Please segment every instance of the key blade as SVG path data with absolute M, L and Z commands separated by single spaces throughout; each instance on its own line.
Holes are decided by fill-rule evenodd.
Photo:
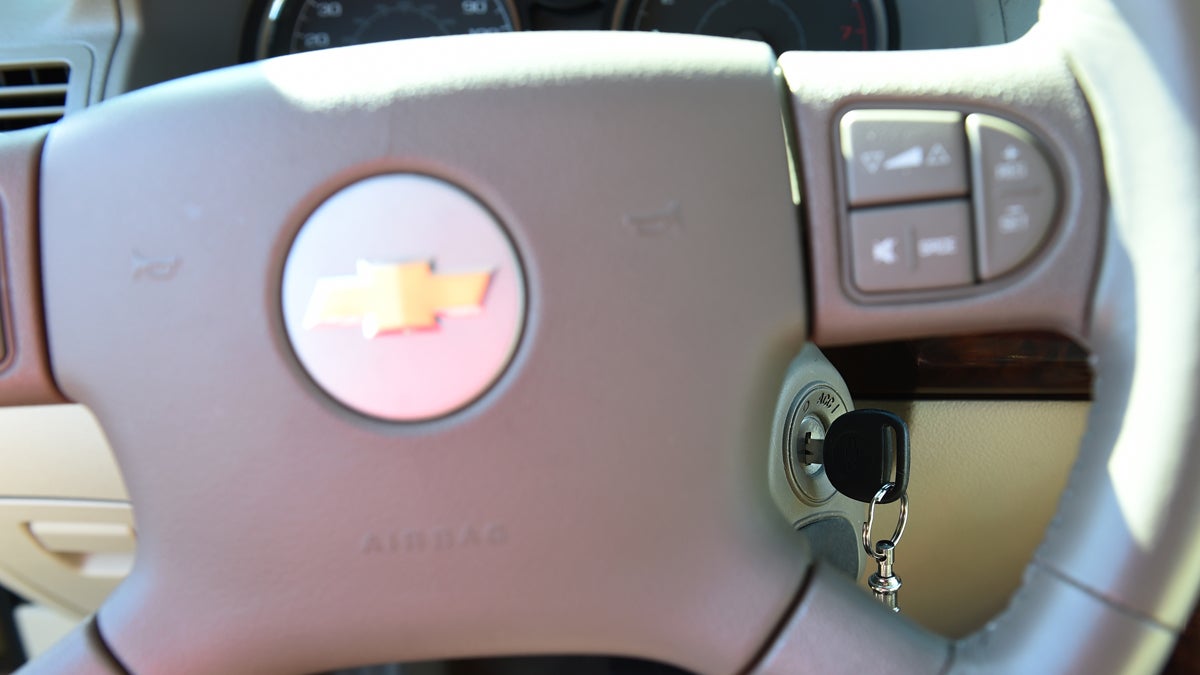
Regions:
M 811 465 L 823 463 L 824 449 L 824 439 L 813 439 L 811 433 L 806 433 L 802 448 L 803 463 Z

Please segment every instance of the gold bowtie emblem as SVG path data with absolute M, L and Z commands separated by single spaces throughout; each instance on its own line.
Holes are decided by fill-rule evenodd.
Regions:
M 479 272 L 452 274 L 435 274 L 428 261 L 399 264 L 374 264 L 359 260 L 356 275 L 318 279 L 305 315 L 304 326 L 306 330 L 323 325 L 348 325 L 361 324 L 363 336 L 371 338 L 390 333 L 438 328 L 438 316 L 467 315 L 480 312 L 493 272 Z

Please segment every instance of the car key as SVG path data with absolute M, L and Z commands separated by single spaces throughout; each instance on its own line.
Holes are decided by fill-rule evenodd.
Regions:
M 867 517 L 863 524 L 862 543 L 864 550 L 877 564 L 877 571 L 870 576 L 867 584 L 876 599 L 894 612 L 899 612 L 898 593 L 902 583 L 894 568 L 895 548 L 903 534 L 908 514 L 907 486 L 910 466 L 909 435 L 906 423 L 895 414 L 882 410 L 865 409 L 847 412 L 833 421 L 823 441 L 806 436 L 803 446 L 806 464 L 824 464 L 828 479 L 837 491 L 849 497 L 868 504 Z M 891 537 L 873 544 L 871 532 L 877 505 L 898 500 L 901 504 L 896 528 Z
M 901 418 L 887 411 L 874 409 L 861 409 L 847 412 L 834 420 L 828 430 L 823 441 L 806 438 L 804 446 L 806 464 L 824 464 L 827 477 L 834 488 L 846 496 L 864 503 L 892 503 L 906 493 L 910 466 L 909 439 L 908 427 Z M 876 499 L 876 495 L 885 484 L 892 485 L 881 498 Z

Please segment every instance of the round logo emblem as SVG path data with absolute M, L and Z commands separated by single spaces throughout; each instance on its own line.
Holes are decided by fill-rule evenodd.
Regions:
M 507 234 L 488 209 L 457 186 L 420 174 L 389 174 L 358 181 L 333 195 L 309 217 L 294 241 L 282 275 L 282 308 L 286 330 L 299 361 L 319 386 L 342 404 L 367 415 L 392 421 L 420 421 L 447 415 L 477 399 L 496 381 L 511 360 L 522 331 L 525 307 L 525 287 L 519 260 Z

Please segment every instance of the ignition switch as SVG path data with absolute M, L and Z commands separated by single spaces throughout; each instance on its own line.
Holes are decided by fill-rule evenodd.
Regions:
M 795 398 L 785 423 L 783 450 L 785 471 L 791 487 L 801 499 L 814 503 L 822 503 L 832 497 L 835 491 L 826 477 L 823 465 L 805 460 L 805 439 L 822 440 L 833 420 L 847 410 L 846 401 L 832 386 L 824 383 L 812 383 Z
M 805 462 L 805 438 L 823 440 L 833 421 L 853 409 L 853 403 L 842 377 L 816 346 L 808 343 L 789 366 L 777 401 L 769 449 L 768 481 L 771 497 L 783 515 L 808 541 L 814 556 L 855 578 L 866 559 L 858 534 L 858 525 L 862 519 L 862 505 L 837 492 L 827 478 L 825 467 L 813 461 Z

